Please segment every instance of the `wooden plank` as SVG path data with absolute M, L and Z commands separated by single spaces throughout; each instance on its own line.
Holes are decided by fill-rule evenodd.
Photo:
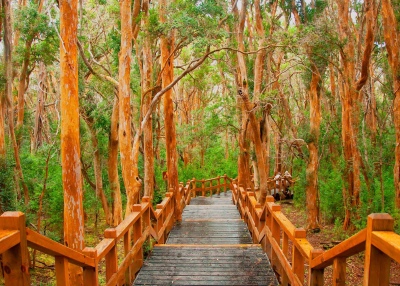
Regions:
M 397 234 L 393 232 L 385 231 L 373 231 L 372 234 L 371 241 L 374 246 L 399 263 L 400 263 L 400 236 Z
M 0 254 L 16 245 L 20 243 L 20 231 L 18 230 L 0 230 Z
M 82 267 L 87 266 L 95 267 L 95 259 L 87 256 L 75 250 L 65 246 L 50 239 L 27 228 L 26 227 L 26 232 L 27 236 L 28 246 L 32 248 L 40 251 L 46 254 L 53 256 L 63 256 L 68 258 L 69 262 Z

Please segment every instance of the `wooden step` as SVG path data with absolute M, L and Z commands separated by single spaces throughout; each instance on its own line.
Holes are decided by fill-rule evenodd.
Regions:
M 278 285 L 275 275 L 266 256 L 259 245 L 250 245 L 247 246 L 241 245 L 222 246 L 224 247 L 214 246 L 199 247 L 194 245 L 188 246 L 181 246 L 175 245 L 171 247 L 167 245 L 161 246 L 155 246 L 151 255 L 145 262 L 142 269 L 135 281 L 135 285 Z

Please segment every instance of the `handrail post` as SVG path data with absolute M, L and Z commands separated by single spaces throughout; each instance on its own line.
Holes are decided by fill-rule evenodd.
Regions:
M 217 181 L 218 179 L 217 183 L 218 187 L 217 188 L 217 193 L 219 196 L 220 192 L 220 176 L 218 176 Z
M 22 212 L 16 211 L 18 212 L 6 212 L 1 215 L 0 220 L 0 228 L 6 230 L 19 230 L 20 234 L 20 243 L 9 249 L 2 254 L 2 258 L 4 273 L 4 280 L 6 286 L 23 285 L 30 285 L 29 264 L 29 256 L 27 246 L 26 234 L 25 225 L 26 216 Z
M 136 273 L 141 269 L 143 262 L 143 247 L 141 247 L 141 248 L 134 257 L 132 266 L 128 267 L 126 274 L 127 285 L 130 285 L 134 279 Z M 133 244 L 136 244 L 137 241 L 141 239 L 143 231 L 142 227 L 143 223 L 143 216 L 142 216 L 134 223 L 133 228 Z M 135 204 L 133 207 L 133 211 L 138 211 L 139 213 L 142 209 L 142 208 L 141 204 Z
M 364 281 L 363 285 L 389 285 L 390 265 L 391 261 L 390 257 L 374 246 L 372 244 L 372 231 L 393 231 L 394 227 L 394 220 L 389 214 L 383 213 L 381 214 L 376 213 L 368 215 L 367 225 L 367 229 L 366 246 L 365 253 L 364 276 Z
M 346 284 L 346 258 L 344 257 L 338 257 L 333 260 L 333 284 L 331 285 L 338 286 L 345 286 Z
M 292 269 L 294 273 L 299 279 L 302 283 L 304 280 L 304 260 L 305 260 L 301 253 L 297 247 L 293 247 L 292 254 L 293 252 L 292 261 Z M 301 228 L 296 228 L 294 231 L 294 239 L 305 239 L 306 237 L 306 230 Z
M 83 254 L 87 255 L 89 257 L 94 258 L 95 262 L 95 267 L 84 267 L 83 270 L 83 277 L 84 285 L 90 285 L 97 286 L 98 284 L 98 263 L 96 260 L 97 254 L 97 250 L 94 248 L 85 247 L 83 251 Z
M 202 195 L 204 198 L 205 194 L 205 181 L 203 178 L 201 182 L 202 182 Z
M 310 267 L 309 268 L 309 286 L 322 286 L 324 283 L 324 269 L 314 269 Z M 312 260 L 320 255 L 324 252 L 322 249 L 313 249 L 311 252 L 310 260 Z
M 224 174 L 224 193 L 226 193 L 227 189 L 227 185 L 226 187 L 227 183 L 227 176 L 228 175 Z
M 105 230 L 104 235 L 105 238 L 109 238 L 114 239 L 114 244 L 110 251 L 106 254 L 105 258 L 106 262 L 106 281 L 110 281 L 109 280 L 113 274 L 117 272 L 118 268 L 117 253 L 117 234 L 116 229 L 112 228 L 109 228 Z
M 193 194 L 192 196 L 194 199 L 197 195 L 197 185 L 196 180 L 194 177 L 192 180 L 192 186 L 193 192 L 192 190 Z
M 281 211 L 281 206 L 277 204 L 273 204 L 271 208 L 272 213 L 271 214 L 271 226 L 272 238 L 279 246 L 280 244 L 280 228 L 279 223 L 275 220 L 273 216 L 273 212 L 277 211 Z M 271 247 L 271 263 L 273 268 L 280 274 L 282 274 L 280 265 L 279 260 L 277 256 L 274 252 L 273 247 Z

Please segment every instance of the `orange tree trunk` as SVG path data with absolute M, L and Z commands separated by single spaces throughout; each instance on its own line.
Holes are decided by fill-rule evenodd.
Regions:
M 389 62 L 392 72 L 394 96 L 393 109 L 394 123 L 396 140 L 395 151 L 394 178 L 396 196 L 395 197 L 395 204 L 397 209 L 400 209 L 400 75 L 399 77 L 400 69 L 400 35 L 399 24 L 396 18 L 393 5 L 390 0 L 382 0 L 382 17 L 384 29 L 384 37 L 385 39 Z
M 309 93 L 310 105 L 310 140 L 308 143 L 309 155 L 309 159 L 306 171 L 306 176 L 307 184 L 306 193 L 307 197 L 306 201 L 307 205 L 307 209 L 308 229 L 317 229 L 319 226 L 318 217 L 319 213 L 318 196 L 318 187 L 317 183 L 318 175 L 318 143 L 320 131 L 321 114 L 320 105 L 320 90 L 319 86 L 321 79 L 320 73 L 314 63 L 312 66 L 312 76 Z
M 130 76 L 132 57 L 132 44 L 133 36 L 132 32 L 131 1 L 123 0 L 120 3 L 121 29 L 121 48 L 119 56 L 119 133 L 119 142 L 122 170 L 122 174 L 127 196 L 127 200 L 126 215 L 132 212 L 133 205 L 139 202 L 140 180 L 138 176 L 138 168 L 134 158 L 134 151 L 132 147 L 131 109 L 130 99 L 131 101 L 130 80 Z
M 0 162 L 3 160 L 5 160 L 6 154 L 5 134 L 5 101 L 3 98 L 5 93 L 1 92 L 0 97 Z
M 61 92 L 61 146 L 62 176 L 64 195 L 64 244 L 74 249 L 81 250 L 85 247 L 84 242 L 84 217 L 82 199 L 83 194 L 80 155 L 79 120 L 79 109 L 78 92 L 77 29 L 78 19 L 77 10 L 78 0 L 60 0 L 60 31 L 61 39 L 60 56 L 61 76 L 60 80 Z M 83 282 L 82 269 L 69 263 L 70 273 L 70 283 L 73 285 L 79 285 Z
M 117 96 L 116 96 L 113 104 L 113 108 L 112 112 L 110 133 L 109 137 L 108 152 L 109 155 L 108 160 L 108 175 L 111 192 L 112 200 L 112 226 L 117 226 L 121 222 L 123 217 L 122 212 L 122 203 L 120 189 L 120 185 L 118 173 L 118 132 L 119 102 Z
M 172 89 L 169 89 L 164 95 L 164 109 L 165 131 L 165 135 L 167 159 L 168 183 L 168 189 L 172 189 L 174 191 L 175 203 L 175 215 L 177 220 L 181 220 L 181 209 L 178 179 L 178 167 L 177 169 L 178 159 L 176 145 L 176 133 L 175 129 L 173 103 L 172 99 L 173 93 Z M 172 32 L 170 35 L 161 37 L 160 45 L 161 47 L 162 79 L 162 90 L 174 80 L 173 65 L 173 61 L 174 37 Z M 166 21 L 166 8 L 167 4 L 166 0 L 162 0 L 160 3 L 160 22 L 163 23 Z
M 146 121 L 143 132 L 144 150 L 144 196 L 149 196 L 152 200 L 154 189 L 154 167 L 153 144 L 153 139 L 152 116 Z M 144 40 L 143 49 L 143 68 L 142 83 L 143 105 L 143 114 L 145 115 L 149 110 L 152 98 L 152 92 L 150 91 L 152 84 L 152 63 L 151 42 L 150 37 L 146 36 Z M 143 3 L 143 26 L 148 25 L 149 11 L 149 1 L 145 0 Z

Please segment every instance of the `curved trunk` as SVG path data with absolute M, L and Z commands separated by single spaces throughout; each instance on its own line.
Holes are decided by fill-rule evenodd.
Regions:
M 78 0 L 60 0 L 60 32 L 61 38 L 60 57 L 61 75 L 60 79 L 61 95 L 61 148 L 62 176 L 64 195 L 64 241 L 65 245 L 74 249 L 81 250 L 85 247 L 84 240 L 84 217 L 82 200 L 83 194 L 81 169 L 80 154 L 79 120 L 78 79 L 78 70 L 77 31 L 78 19 L 77 10 Z M 83 281 L 82 268 L 69 263 L 70 277 L 70 283 L 74 285 L 81 285 Z
M 306 173 L 306 177 L 307 185 L 306 190 L 307 200 L 306 198 L 307 206 L 308 229 L 315 229 L 319 228 L 319 224 L 318 217 L 319 213 L 318 190 L 317 180 L 318 178 L 318 168 L 319 164 L 318 159 L 318 145 L 320 130 L 321 115 L 320 104 L 320 90 L 319 86 L 321 79 L 319 72 L 314 64 L 312 67 L 312 76 L 309 93 L 310 107 L 310 129 L 311 139 L 308 144 L 309 154 L 309 158 Z
M 47 90 L 48 90 L 47 85 L 47 76 L 46 67 L 43 62 L 40 62 L 39 67 L 39 89 L 37 99 L 36 109 L 35 116 L 35 122 L 34 126 L 33 135 L 32 152 L 36 152 L 39 146 L 41 146 L 43 142 L 43 132 L 44 124 L 43 120 L 44 114 L 44 106 L 46 98 Z
M 108 153 L 109 154 L 108 161 L 108 176 L 110 185 L 112 200 L 112 226 L 117 226 L 121 222 L 123 218 L 122 209 L 122 203 L 118 170 L 118 128 L 119 106 L 118 97 L 116 96 L 114 100 L 113 109 L 111 119 L 111 125 L 109 138 Z

